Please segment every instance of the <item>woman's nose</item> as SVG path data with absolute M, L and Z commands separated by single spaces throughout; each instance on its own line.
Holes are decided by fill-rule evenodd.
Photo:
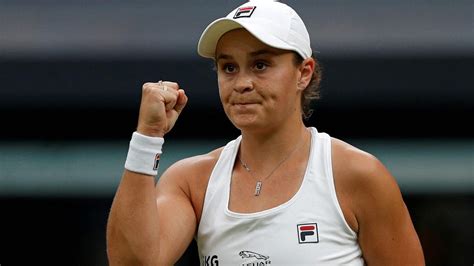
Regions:
M 236 81 L 234 86 L 234 90 L 240 93 L 253 90 L 253 81 L 250 75 L 240 72 L 236 78 Z

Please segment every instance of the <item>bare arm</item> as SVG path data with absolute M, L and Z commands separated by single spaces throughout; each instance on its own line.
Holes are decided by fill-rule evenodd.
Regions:
M 155 189 L 154 177 L 125 170 L 113 202 L 107 226 L 107 250 L 110 265 L 171 265 L 180 257 L 192 239 L 196 225 L 195 216 L 190 199 L 183 189 L 183 171 L 174 170 L 172 166 L 161 178 L 162 179 Z M 179 114 L 186 104 L 187 100 L 183 90 L 179 90 L 176 83 L 166 82 L 167 90 L 165 91 L 155 83 L 146 83 L 143 88 L 139 120 L 137 131 L 145 135 L 156 137 L 161 137 L 172 128 Z
M 338 151 L 338 156 L 346 158 L 337 171 L 339 178 L 336 184 L 342 200 L 344 213 L 351 226 L 358 234 L 358 239 L 367 265 L 425 265 L 421 245 L 398 186 L 394 178 L 379 160 L 369 154 L 351 147 L 346 146 Z
M 368 265 L 424 265 L 424 261 L 422 249 L 416 232 L 413 225 L 408 211 L 398 187 L 394 179 L 383 165 L 378 160 L 374 159 L 367 168 L 371 169 L 361 189 L 362 195 L 359 196 L 360 208 L 357 209 L 356 216 L 359 222 L 359 241 Z

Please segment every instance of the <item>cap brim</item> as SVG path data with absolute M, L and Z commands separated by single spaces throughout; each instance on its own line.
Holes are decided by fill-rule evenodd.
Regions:
M 226 33 L 234 29 L 240 28 L 244 27 L 238 23 L 233 20 L 226 18 L 222 18 L 217 20 L 212 23 L 205 29 L 200 38 L 198 44 L 198 54 L 204 57 L 209 58 L 215 58 L 215 50 L 218 42 L 221 37 Z
M 264 43 L 272 47 L 282 49 L 292 49 L 292 47 L 287 44 L 283 41 L 274 37 L 266 32 L 265 28 L 259 28 L 255 23 L 247 25 L 243 22 L 240 23 L 228 18 L 222 18 L 216 20 L 207 27 L 202 34 L 199 40 L 198 45 L 198 54 L 202 56 L 208 58 L 215 58 L 215 52 L 217 44 L 220 38 L 226 33 L 234 29 L 243 28 L 250 32 L 252 35 Z

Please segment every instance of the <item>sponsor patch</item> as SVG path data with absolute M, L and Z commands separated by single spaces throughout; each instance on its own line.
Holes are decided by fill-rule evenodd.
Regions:
M 298 237 L 299 244 L 314 243 L 318 243 L 319 241 L 318 228 L 317 223 L 309 223 L 305 224 L 299 224 L 297 225 Z
M 216 255 L 212 255 L 210 256 L 203 256 L 202 265 L 203 266 L 219 266 L 218 256 Z
M 242 266 L 260 266 L 271 265 L 271 263 L 270 256 L 264 255 L 251 251 L 240 251 L 239 254 L 243 260 Z

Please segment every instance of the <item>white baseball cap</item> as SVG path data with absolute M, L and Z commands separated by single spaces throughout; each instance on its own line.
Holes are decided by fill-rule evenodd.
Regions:
M 286 4 L 271 0 L 250 0 L 250 1 L 238 7 L 229 13 L 226 17 L 218 19 L 209 24 L 202 34 L 198 44 L 198 54 L 207 58 L 214 58 L 217 44 L 220 38 L 226 33 L 234 29 L 243 28 L 250 32 L 251 34 L 264 43 L 272 47 L 287 50 L 295 51 L 305 59 L 311 57 L 312 53 L 309 34 L 304 23 L 297 13 L 290 7 Z

